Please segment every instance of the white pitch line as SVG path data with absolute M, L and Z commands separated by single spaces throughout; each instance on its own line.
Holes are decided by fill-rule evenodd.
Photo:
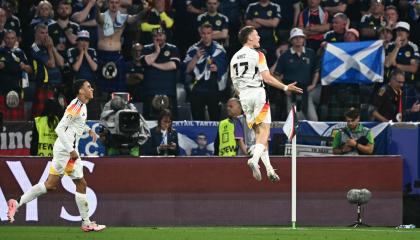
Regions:
M 277 230 L 298 231 L 320 231 L 324 230 L 329 231 L 349 231 L 370 232 L 392 232 L 411 233 L 417 233 L 419 232 L 414 230 L 416 229 L 394 229 L 396 228 L 383 229 L 353 228 L 316 228 L 298 227 L 297 229 L 289 228 L 264 227 L 232 227 L 232 229 L 243 230 L 248 230 L 252 228 L 260 230 Z

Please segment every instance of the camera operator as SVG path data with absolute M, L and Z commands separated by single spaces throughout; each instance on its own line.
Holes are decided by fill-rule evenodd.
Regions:
M 151 136 L 150 131 L 145 120 L 132 103 L 129 103 L 129 94 L 125 93 L 119 94 L 113 93 L 110 101 L 106 103 L 100 117 L 100 123 L 103 127 L 103 131 L 100 135 L 103 142 L 106 148 L 107 155 L 109 156 L 126 154 L 127 153 L 132 156 L 140 157 L 140 148 L 148 139 Z
M 332 145 L 334 154 L 357 155 L 368 155 L 373 154 L 374 148 L 374 138 L 371 130 L 365 127 L 359 123 L 360 119 L 360 115 L 359 110 L 352 107 L 345 114 L 345 118 L 347 123 L 346 127 L 339 129 L 334 136 L 333 144 Z

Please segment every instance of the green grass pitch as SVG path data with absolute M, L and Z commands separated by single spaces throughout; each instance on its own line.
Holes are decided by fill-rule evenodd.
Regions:
M 374 228 L 361 228 L 357 229 L 349 228 L 323 228 L 305 227 L 294 229 L 283 227 L 161 227 L 157 228 L 145 227 L 109 227 L 102 232 L 96 232 L 84 233 L 77 227 L 56 227 L 34 226 L 25 227 L 23 226 L 8 226 L 2 225 L 0 228 L 0 240 L 7 240 L 81 240 L 85 239 L 94 240 L 163 240 L 248 240 L 281 240 L 285 239 L 290 240 L 296 239 L 313 240 L 405 240 L 420 240 L 420 229 L 414 229 Z

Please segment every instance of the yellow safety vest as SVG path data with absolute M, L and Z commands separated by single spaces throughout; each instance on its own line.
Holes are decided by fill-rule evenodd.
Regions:
M 219 143 L 219 156 L 236 156 L 237 154 L 237 146 L 234 133 L 235 128 L 234 123 L 231 122 L 230 119 L 225 119 L 220 122 L 218 131 Z
M 55 131 L 55 129 L 50 128 L 48 125 L 48 118 L 47 116 L 44 116 L 40 117 L 36 117 L 35 120 L 35 125 L 37 129 L 39 137 L 38 144 L 38 150 L 37 155 L 40 156 L 52 156 L 53 154 L 53 147 L 54 143 L 58 136 L 57 135 Z M 58 123 L 58 118 L 57 121 Z

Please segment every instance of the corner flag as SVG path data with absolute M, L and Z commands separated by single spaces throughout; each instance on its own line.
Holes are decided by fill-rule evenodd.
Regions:
M 283 131 L 286 135 L 289 140 L 291 140 L 296 134 L 296 133 L 298 122 L 296 115 L 296 106 L 294 105 L 292 105 L 291 109 L 285 122 L 283 126 Z

